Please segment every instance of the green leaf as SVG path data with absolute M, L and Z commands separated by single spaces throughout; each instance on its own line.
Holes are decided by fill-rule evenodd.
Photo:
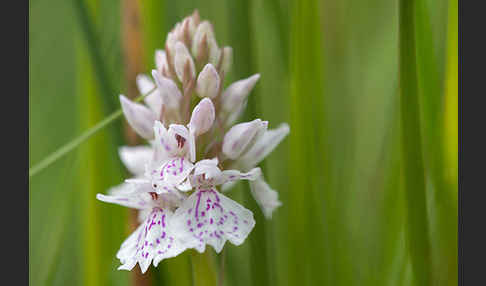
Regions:
M 420 119 L 418 94 L 417 71 L 415 49 L 414 7 L 416 1 L 401 0 L 399 8 L 399 40 L 400 54 L 399 58 L 400 68 L 400 102 L 402 137 L 402 156 L 404 181 L 407 210 L 408 243 L 410 252 L 415 283 L 419 285 L 430 285 L 431 280 L 430 273 L 430 246 L 426 205 L 425 183 L 420 130 Z

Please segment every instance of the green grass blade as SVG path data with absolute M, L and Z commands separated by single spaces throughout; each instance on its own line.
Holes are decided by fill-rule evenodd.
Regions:
M 400 75 L 400 102 L 402 137 L 402 155 L 405 193 L 407 205 L 408 244 L 410 251 L 414 276 L 417 285 L 430 285 L 430 251 L 427 213 L 426 208 L 426 198 L 424 172 L 422 156 L 420 129 L 416 58 L 415 54 L 414 15 L 414 7 L 415 1 L 401 0 L 399 6 L 399 53 Z
M 287 228 L 289 232 L 289 264 L 287 272 L 289 285 L 300 285 L 323 284 L 330 279 L 331 267 L 330 258 L 344 259 L 344 257 L 332 256 L 332 248 L 328 248 L 331 238 L 323 233 L 328 231 L 333 232 L 328 223 L 335 219 L 333 210 L 324 207 L 322 200 L 327 200 L 332 191 L 327 188 L 328 170 L 327 160 L 326 127 L 324 83 L 324 66 L 321 23 L 320 18 L 321 9 L 318 1 L 294 1 L 291 6 L 290 49 L 290 130 L 289 141 L 291 150 L 289 172 L 290 185 L 287 208 L 290 215 Z
M 73 0 L 74 7 L 82 33 L 84 39 L 86 43 L 87 50 L 92 62 L 96 74 L 96 78 L 102 92 L 102 102 L 105 113 L 115 109 L 114 101 L 110 100 L 110 96 L 116 93 L 110 76 L 109 75 L 100 48 L 100 41 L 96 32 L 95 21 L 90 14 L 85 0 Z M 119 140 L 122 134 L 118 134 Z
M 29 169 L 29 178 L 34 176 L 44 169 L 48 167 L 55 162 L 67 154 L 75 149 L 94 135 L 101 130 L 106 127 L 117 119 L 123 114 L 121 108 L 100 121 L 77 137 L 61 147 L 37 163 Z M 138 97 L 135 101 L 138 102 L 155 90 L 155 89 L 146 94 Z

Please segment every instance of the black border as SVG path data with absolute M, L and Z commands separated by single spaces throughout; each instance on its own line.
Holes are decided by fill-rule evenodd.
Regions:
M 459 181 L 458 204 L 459 215 L 458 222 L 458 275 L 459 285 L 486 285 L 486 273 L 485 269 L 486 263 L 486 234 L 485 229 L 486 205 L 485 170 L 484 165 L 486 161 L 485 109 L 484 99 L 486 95 L 485 89 L 486 45 L 484 38 L 484 27 L 486 27 L 486 20 L 483 7 L 471 5 L 483 3 L 479 1 L 459 1 L 459 67 L 459 172 L 458 177 Z
M 4 284 L 29 285 L 29 230 L 28 226 L 29 210 L 29 190 L 28 167 L 29 163 L 28 130 L 29 70 L 28 53 L 29 49 L 28 30 L 29 1 L 10 1 L 1 9 L 0 24 L 2 31 L 2 88 L 0 120 L 2 128 L 2 173 L 2 183 L 1 219 L 2 239 L 6 240 L 2 245 L 4 280 L 16 281 L 12 283 L 4 282 Z

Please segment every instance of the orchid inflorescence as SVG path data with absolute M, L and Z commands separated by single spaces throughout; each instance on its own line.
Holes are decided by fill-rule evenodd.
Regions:
M 257 165 L 278 145 L 289 132 L 289 127 L 285 123 L 273 130 L 267 130 L 268 122 L 260 119 L 234 124 L 245 108 L 248 95 L 260 77 L 258 73 L 246 79 L 236 81 L 223 90 L 223 80 L 232 65 L 232 47 L 219 48 L 215 38 L 212 26 L 208 21 L 201 21 L 196 11 L 174 27 L 167 37 L 164 50 L 158 50 L 155 55 L 156 69 L 152 71 L 152 79 L 146 75 L 137 75 L 137 84 L 141 94 L 148 94 L 144 99 L 145 105 L 134 102 L 120 94 L 121 106 L 126 119 L 135 132 L 148 141 L 149 145 L 120 147 L 119 152 L 122 161 L 134 177 L 108 190 L 108 195 L 98 194 L 97 199 L 139 210 L 139 226 L 122 244 L 116 256 L 122 263 L 119 269 L 130 270 L 138 263 L 144 274 L 153 260 L 154 267 L 163 259 L 176 256 L 187 249 L 194 249 L 204 253 L 206 244 L 210 245 L 219 253 L 227 240 L 236 245 L 242 244 L 255 225 L 253 213 L 220 192 L 217 186 L 225 193 L 239 180 L 249 180 L 252 195 L 262 210 L 266 218 L 271 218 L 272 213 L 281 203 L 276 192 L 264 180 L 261 169 Z

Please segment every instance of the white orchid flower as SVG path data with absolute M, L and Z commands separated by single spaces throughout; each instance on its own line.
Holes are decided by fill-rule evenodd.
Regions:
M 249 180 L 254 180 L 260 175 L 261 170 L 256 168 L 247 173 L 242 173 L 235 170 L 228 170 L 222 171 L 217 167 L 218 159 L 206 160 L 197 161 L 194 171 L 190 176 L 191 185 L 196 189 L 188 198 L 184 200 L 176 211 L 172 220 L 174 227 L 177 231 L 181 244 L 194 248 L 200 252 L 204 252 L 206 244 L 210 245 L 219 253 L 227 240 L 236 245 L 242 244 L 255 225 L 255 223 L 252 212 L 244 208 L 244 207 L 217 191 L 216 186 L 227 182 L 244 179 Z
M 181 201 L 176 197 L 169 194 L 157 195 L 155 193 L 143 192 L 135 195 L 131 194 L 125 194 L 109 195 L 97 194 L 97 199 L 106 202 L 113 203 L 127 207 L 140 210 L 142 222 L 138 228 L 123 242 L 116 256 L 122 264 L 118 269 L 121 270 L 131 270 L 138 263 L 142 272 L 145 273 L 152 261 L 155 267 L 164 259 L 176 256 L 182 252 L 187 248 L 176 237 L 175 228 L 171 227 L 171 222 L 173 218 L 173 213 L 172 209 Z

